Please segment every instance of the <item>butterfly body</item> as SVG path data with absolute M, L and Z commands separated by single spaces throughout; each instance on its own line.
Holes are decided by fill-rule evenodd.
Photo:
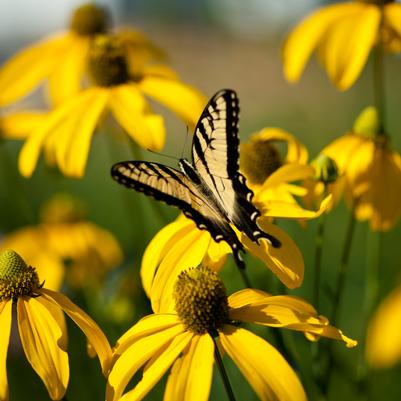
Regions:
M 245 178 L 238 170 L 239 147 L 238 130 L 238 99 L 234 91 L 222 90 L 212 97 L 201 116 L 195 131 L 192 147 L 192 164 L 186 159 L 179 159 L 180 171 L 161 164 L 142 161 L 130 161 L 118 163 L 112 167 L 112 175 L 114 179 L 126 186 L 180 208 L 186 216 L 194 221 L 199 229 L 207 230 L 216 242 L 224 240 L 230 245 L 237 265 L 243 269 L 244 265 L 241 254 L 244 249 L 231 225 L 233 225 L 255 242 L 265 239 L 274 247 L 279 247 L 280 243 L 276 238 L 260 229 L 256 223 L 260 213 L 252 203 L 253 192 L 247 187 Z

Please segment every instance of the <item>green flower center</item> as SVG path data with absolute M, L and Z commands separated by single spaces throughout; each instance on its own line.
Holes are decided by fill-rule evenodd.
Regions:
M 106 87 L 118 85 L 125 83 L 129 80 L 129 76 L 125 49 L 120 40 L 114 36 L 108 35 L 102 35 L 95 38 L 91 45 L 89 56 L 89 74 L 95 84 Z
M 175 303 L 175 309 L 182 322 L 186 325 L 187 329 L 197 334 L 211 333 L 212 335 L 226 323 L 229 321 L 228 312 L 228 304 L 226 292 L 223 282 L 219 278 L 217 274 L 206 267 L 200 266 L 181 272 L 175 285 L 173 295 Z
M 337 180 L 339 174 L 337 164 L 333 159 L 324 154 L 321 154 L 315 158 L 311 163 L 312 167 L 314 167 L 315 171 L 315 176 L 314 178 L 318 181 L 325 183 L 323 184 L 328 184 L 333 182 Z
M 280 153 L 271 141 L 267 140 L 252 140 L 248 142 L 241 144 L 240 148 L 241 154 L 240 161 L 241 169 L 250 181 L 255 184 L 261 184 L 275 171 L 282 165 Z
M 34 296 L 38 296 L 38 290 L 43 286 L 39 283 L 39 279 L 34 267 L 28 266 L 18 253 L 11 250 L 5 250 L 0 255 L 0 301 L 3 301 L 11 299 L 15 302 L 20 297 L 26 295 L 33 297 Z
M 97 34 L 107 32 L 108 22 L 109 18 L 105 9 L 94 4 L 90 3 L 91 4 L 86 4 L 79 7 L 73 12 L 70 22 L 70 30 L 82 36 L 92 36 Z

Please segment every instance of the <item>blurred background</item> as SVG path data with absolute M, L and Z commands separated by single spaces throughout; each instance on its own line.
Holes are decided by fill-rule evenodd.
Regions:
M 167 54 L 170 65 L 178 72 L 183 81 L 197 87 L 209 98 L 222 87 L 236 90 L 240 100 L 240 137 L 243 141 L 252 133 L 264 127 L 280 127 L 292 133 L 306 145 L 312 158 L 328 143 L 349 130 L 360 111 L 372 103 L 371 62 L 356 83 L 348 92 L 338 92 L 329 82 L 316 60 L 311 60 L 298 85 L 290 85 L 283 79 L 280 50 L 287 31 L 308 12 L 327 2 L 314 0 L 248 0 L 170 0 L 112 0 L 95 2 L 109 8 L 115 25 L 130 25 L 142 31 Z M 17 169 L 17 156 L 22 143 L 11 141 L 0 143 L 0 239 L 18 228 L 39 223 L 40 208 L 53 194 L 67 191 L 82 200 L 87 210 L 87 219 L 112 232 L 118 240 L 125 254 L 124 262 L 110 273 L 101 296 L 97 295 L 96 303 L 86 294 L 73 292 L 66 284 L 65 292 L 99 322 L 112 343 L 139 318 L 151 311 L 140 286 L 139 273 L 141 257 L 146 246 L 158 230 L 177 215 L 176 209 L 160 205 L 164 218 L 154 213 L 151 199 L 121 187 L 110 179 L 110 166 L 115 162 L 133 157 L 128 149 L 105 129 L 99 132 L 94 139 L 85 176 L 80 180 L 67 179 L 47 168 L 42 161 L 30 181 L 21 178 Z M 0 64 L 17 51 L 47 35 L 66 28 L 71 11 L 83 2 L 76 0 L 0 0 Z M 349 337 L 359 339 L 362 333 L 361 310 L 367 260 L 367 224 L 358 224 L 351 260 L 349 278 L 340 326 Z M 103 399 L 104 384 L 98 371 L 97 362 L 85 358 L 85 340 L 71 324 L 71 381 L 67 395 L 70 400 Z M 11 400 L 46 400 L 47 396 L 43 385 L 28 365 L 16 340 L 10 350 L 8 361 Z M 348 213 L 342 202 L 328 217 L 323 260 L 324 280 L 328 288 L 333 283 L 341 252 Z M 379 300 L 400 281 L 401 255 L 399 251 L 401 228 L 400 223 L 396 228 L 384 234 L 380 268 Z M 401 59 L 391 56 L 386 59 L 388 125 L 394 148 L 401 151 L 401 121 L 399 117 Z M 301 249 L 305 259 L 305 280 L 302 287 L 288 292 L 311 300 L 312 271 L 316 222 L 310 221 L 305 229 L 295 222 L 278 221 L 291 234 Z M 401 398 L 401 366 L 393 369 L 374 373 L 372 380 L 372 400 L 395 400 Z M 184 150 L 189 155 L 189 144 L 185 145 L 187 131 L 185 125 L 163 108 L 155 105 L 155 110 L 165 116 L 167 129 L 167 143 L 163 153 L 179 157 Z M 274 293 L 281 291 L 273 275 L 254 259 L 247 258 L 253 281 L 261 283 L 260 287 Z M 333 399 L 362 400 L 359 389 L 349 384 L 345 378 L 336 374 Z M 239 399 L 256 399 L 235 366 L 228 363 L 230 376 Z M 344 376 L 354 370 L 360 354 L 358 348 L 350 350 L 338 343 L 338 352 L 344 363 Z M 47 107 L 43 97 L 36 92 L 6 111 Z M 231 260 L 222 275 L 230 292 L 241 289 L 241 282 Z M 310 364 L 309 344 L 300 333 L 291 336 L 305 364 Z M 224 399 L 220 378 L 215 377 L 211 399 Z M 149 400 L 163 399 L 163 382 L 148 396 Z M 331 309 L 328 297 L 323 295 L 321 313 L 327 315 Z M 113 304 L 119 291 L 129 294 L 121 305 Z M 158 157 L 144 151 L 141 156 L 152 161 Z M 271 339 L 271 334 L 263 329 L 254 329 Z M 110 146 L 116 149 L 112 156 L 109 151 Z

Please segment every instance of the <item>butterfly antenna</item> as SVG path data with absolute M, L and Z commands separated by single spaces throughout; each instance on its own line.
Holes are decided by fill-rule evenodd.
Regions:
M 168 158 L 176 160 L 176 161 L 179 160 L 176 156 L 173 156 L 169 155 L 154 151 L 148 148 L 147 147 L 147 151 L 148 151 L 154 154 Z

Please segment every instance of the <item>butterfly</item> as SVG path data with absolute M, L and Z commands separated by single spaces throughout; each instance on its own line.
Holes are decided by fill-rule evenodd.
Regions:
M 181 209 L 185 216 L 193 220 L 199 229 L 208 231 L 216 242 L 226 241 L 232 250 L 235 262 L 241 268 L 246 268 L 241 253 L 245 249 L 230 224 L 247 235 L 253 242 L 258 243 L 263 238 L 272 246 L 278 248 L 281 244 L 278 239 L 262 230 L 256 222 L 261 213 L 252 202 L 253 192 L 247 187 L 245 178 L 239 171 L 239 139 L 238 134 L 239 112 L 239 100 L 234 90 L 223 89 L 216 93 L 207 104 L 196 126 L 192 144 L 192 164 L 185 158 L 179 159 L 180 171 L 162 164 L 144 161 L 126 161 L 115 164 L 111 170 L 112 177 L 121 184 Z

